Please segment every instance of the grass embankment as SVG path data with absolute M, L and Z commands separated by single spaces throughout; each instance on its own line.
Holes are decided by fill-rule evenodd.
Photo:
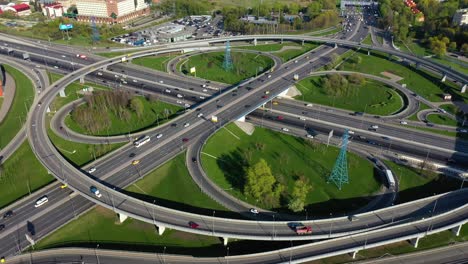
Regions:
M 183 108 L 160 101 L 151 101 L 145 98 L 139 96 L 135 98 L 143 104 L 143 111 L 140 117 L 137 116 L 136 112 L 130 110 L 130 117 L 128 120 L 124 120 L 112 111 L 108 112 L 111 123 L 110 128 L 100 130 L 96 133 L 92 133 L 88 131 L 79 124 L 69 115 L 65 119 L 65 124 L 72 130 L 82 134 L 93 135 L 98 136 L 119 135 L 136 132 L 162 124 L 166 122 L 175 116 L 177 112 Z M 82 108 L 87 107 L 86 105 L 81 105 L 76 108 Z
M 231 56 L 234 68 L 232 71 L 225 71 L 222 66 L 224 59 L 224 52 L 213 52 L 192 56 L 177 65 L 182 67 L 182 72 L 189 75 L 189 71 L 192 67 L 196 67 L 196 76 L 205 79 L 230 84 L 234 84 L 259 74 L 271 68 L 274 64 L 273 60 L 268 57 L 262 55 L 250 53 L 232 52 Z
M 27 113 L 33 103 L 35 90 L 33 85 L 29 78 L 18 70 L 8 65 L 4 65 L 7 72 L 14 80 L 16 87 L 16 89 L 12 104 L 7 114 L 3 120 L 0 124 L 0 149 L 3 149 L 16 135 L 18 133 L 25 122 L 27 117 Z
M 167 229 L 162 236 L 158 235 L 153 225 L 128 218 L 123 224 L 117 224 L 115 213 L 100 207 L 96 207 L 76 220 L 66 225 L 39 242 L 36 249 L 64 246 L 85 246 L 94 247 L 99 243 L 101 248 L 123 248 L 130 250 L 161 252 L 167 247 L 165 253 L 171 253 L 213 256 L 224 256 L 225 248 L 218 238 L 191 234 Z M 190 177 L 185 166 L 185 154 L 181 154 L 155 170 L 131 186 L 126 189 L 128 193 L 159 205 L 172 207 L 185 211 L 202 213 L 206 211 L 211 215 L 214 209 L 216 216 L 228 216 L 222 212 L 224 209 L 200 191 Z M 231 239 L 228 247 L 232 247 L 233 252 L 260 251 L 267 247 L 271 250 L 276 247 L 276 243 L 254 247 L 255 241 L 247 241 L 237 242 Z
M 24 142 L 9 159 L 0 165 L 3 168 L 1 173 L 0 182 L 0 209 L 11 203 L 46 185 L 54 180 L 52 176 L 48 174 L 46 170 L 37 159 L 30 147 L 28 142 Z
M 364 85 L 351 84 L 350 82 L 345 94 L 335 96 L 327 94 L 327 89 L 321 84 L 320 79 L 325 77 L 314 76 L 316 77 L 310 77 L 300 81 L 296 86 L 303 95 L 299 95 L 295 97 L 296 99 L 319 104 L 331 106 L 353 111 L 365 112 L 370 114 L 383 115 L 389 115 L 399 111 L 403 106 L 403 101 L 399 93 L 392 88 L 386 85 L 376 81 L 366 79 Z
M 167 72 L 166 66 L 169 61 L 177 56 L 178 55 L 171 55 L 169 56 L 153 56 L 137 58 L 132 60 L 132 63 L 138 65 L 150 68 L 159 71 Z
M 445 192 L 455 190 L 460 187 L 461 181 L 452 177 L 437 174 L 433 172 L 429 171 L 401 165 L 389 161 L 385 161 L 385 165 L 389 166 L 399 183 L 399 191 L 396 203 L 403 203 Z
M 363 44 L 372 45 L 373 45 L 373 43 L 371 35 L 370 34 L 366 36 L 366 37 L 362 42 Z
M 458 126 L 458 122 L 455 120 L 445 115 L 439 114 L 431 114 L 427 116 L 427 120 L 432 123 L 437 124 L 445 125 L 450 126 Z
M 239 217 L 237 214 L 228 212 L 224 207 L 220 205 L 202 192 L 192 179 L 185 164 L 185 152 L 177 156 L 152 172 L 126 189 L 127 193 L 140 199 L 145 200 L 151 203 L 154 201 L 158 205 L 173 208 L 187 212 L 191 212 L 201 214 L 212 215 L 214 209 L 217 216 L 232 216 Z
M 419 102 L 419 107 L 417 112 L 409 117 L 408 120 L 416 121 L 420 121 L 417 116 L 417 113 L 423 110 L 430 109 L 431 107 L 423 103 Z
M 281 51 L 277 53 L 273 54 L 281 58 L 283 62 L 286 62 L 299 56 L 313 49 L 314 49 L 320 45 L 315 43 L 305 42 L 304 45 L 300 45 L 301 49 L 293 49 Z
M 431 101 L 436 102 L 444 101 L 441 96 L 444 93 L 450 93 L 455 100 L 463 100 L 468 103 L 468 94 L 461 94 L 458 86 L 448 81 L 441 83 L 440 78 L 428 72 L 411 66 L 407 66 L 388 60 L 388 56 L 374 52 L 370 52 L 372 56 L 368 56 L 367 53 L 359 51 L 353 56 L 359 56 L 363 59 L 361 63 L 357 64 L 347 61 L 342 66 L 344 70 L 357 71 L 375 75 L 382 76 L 382 72 L 389 72 L 403 78 L 399 83 L 407 85 L 407 88 L 415 92 L 421 96 Z
M 234 46 L 231 48 L 240 49 L 245 49 L 258 51 L 267 52 L 273 52 L 281 50 L 284 47 L 297 47 L 301 44 L 299 44 L 295 42 L 284 42 L 283 44 L 279 43 L 265 44 L 257 44 L 257 46 L 252 45 L 250 46 Z
M 256 201 L 252 198 L 243 194 L 245 172 L 248 165 L 253 165 L 261 158 L 265 159 L 271 168 L 273 174 L 279 182 L 285 185 L 290 194 L 296 177 L 303 176 L 308 179 L 313 189 L 309 193 L 306 200 L 308 215 L 327 215 L 331 212 L 341 212 L 350 211 L 364 205 L 379 187 L 379 183 L 371 163 L 351 153 L 348 154 L 349 174 L 350 183 L 345 185 L 340 192 L 333 183 L 327 184 L 327 180 L 338 154 L 339 149 L 322 145 L 314 142 L 272 131 L 267 129 L 256 127 L 252 136 L 248 136 L 232 123 L 225 128 L 219 131 L 209 139 L 203 150 L 207 155 L 202 155 L 202 164 L 209 177 L 219 186 L 235 196 L 251 204 L 260 206 L 265 209 L 284 210 L 286 208 L 268 208 L 262 204 L 262 201 Z M 256 146 L 262 144 L 261 148 Z M 230 132 L 238 137 L 233 136 Z

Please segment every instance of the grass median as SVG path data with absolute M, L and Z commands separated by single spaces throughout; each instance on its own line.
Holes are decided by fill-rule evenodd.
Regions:
M 23 125 L 26 121 L 28 112 L 34 100 L 34 93 L 35 93 L 33 84 L 28 77 L 18 70 L 8 65 L 4 65 L 7 72 L 14 80 L 16 87 L 16 89 L 12 104 L 7 114 L 3 120 L 0 124 L 0 148 L 3 149 L 16 135 L 20 130 Z
M 295 97 L 296 99 L 319 104 L 331 106 L 348 110 L 378 115 L 389 115 L 398 112 L 403 106 L 403 100 L 398 92 L 394 89 L 380 82 L 367 79 L 364 84 L 360 85 L 350 83 L 346 89 L 345 93 L 337 95 L 330 95 L 327 88 L 325 88 L 321 83 L 321 79 L 325 77 L 315 76 L 317 77 L 310 77 L 300 81 L 296 86 L 302 94 Z
M 224 52 L 211 52 L 192 56 L 178 64 L 181 68 L 183 73 L 189 74 L 191 68 L 195 66 L 196 72 L 196 77 L 228 84 L 234 84 L 255 76 L 273 67 L 274 63 L 272 59 L 263 55 L 251 53 L 231 52 L 231 56 L 233 65 L 233 70 L 227 71 L 223 69 Z
M 153 69 L 159 71 L 167 72 L 166 66 L 169 61 L 177 56 L 178 55 L 170 55 L 168 56 L 152 56 L 136 58 L 132 60 L 132 63 L 138 65 Z
M 236 125 L 231 124 L 219 131 L 210 138 L 203 149 L 202 164 L 208 176 L 221 188 L 227 190 L 232 195 L 253 205 L 257 205 L 263 208 L 278 211 L 286 211 L 286 207 L 276 208 L 269 208 L 261 201 L 257 201 L 248 195 L 244 195 L 244 179 L 247 167 L 251 164 L 255 164 L 261 158 L 265 159 L 277 181 L 286 186 L 286 192 L 290 193 L 294 185 L 295 178 L 302 176 L 306 177 L 313 189 L 308 194 L 305 202 L 309 215 L 329 215 L 329 213 L 339 213 L 348 212 L 364 205 L 369 201 L 380 186 L 377 175 L 370 163 L 352 153 L 348 153 L 349 174 L 349 184 L 345 184 L 341 191 L 332 183 L 328 184 L 327 181 L 338 155 L 339 149 L 332 147 L 327 147 L 319 143 L 257 127 L 251 137 L 241 131 Z

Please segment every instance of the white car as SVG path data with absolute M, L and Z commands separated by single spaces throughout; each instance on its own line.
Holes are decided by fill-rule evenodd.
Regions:
M 203 92 L 207 92 L 207 89 L 203 89 Z
M 164 91 L 167 93 L 171 93 L 171 90 L 167 89 Z
M 305 121 L 306 119 L 307 118 L 301 117 L 299 117 L 300 120 Z
M 179 98 L 183 98 L 183 95 L 179 94 L 177 94 L 178 99 Z
M 206 98 L 203 96 L 199 96 L 200 99 L 204 100 Z
M 56 69 L 60 68 L 58 66 L 54 66 L 55 70 Z
M 313 107 L 313 104 L 309 104 L 311 103 L 305 105 L 308 107 Z
M 354 131 L 350 130 L 348 130 L 348 133 L 352 135 L 356 134 L 355 133 Z
M 271 78 L 271 75 L 268 75 L 268 78 Z
M 182 104 L 182 101 L 178 100 L 175 102 L 178 104 Z
M 196 116 L 198 117 L 202 117 L 203 115 L 203 113 L 200 113 Z
M 258 214 L 259 213 L 257 209 L 253 208 L 251 208 L 250 207 L 249 212 L 253 214 Z
M 133 80 L 134 84 L 135 83 L 139 82 L 137 80 Z
M 97 72 L 98 77 L 99 76 L 102 76 L 104 74 L 101 72 Z
M 282 131 L 288 132 L 290 130 L 287 128 L 282 128 Z
M 96 171 L 96 167 L 91 167 L 88 171 L 88 173 L 92 173 Z
M 202 86 L 204 89 L 206 86 L 206 84 L 203 84 Z M 206 90 L 207 89 L 205 89 L 205 90 Z
M 405 125 L 409 124 L 405 121 L 400 121 L 400 124 Z
M 38 207 L 39 207 L 48 202 L 48 198 L 47 196 L 43 196 L 37 200 L 35 204 L 36 209 Z
M 192 105 L 186 103 L 183 105 L 187 108 L 188 108 Z
M 163 84 L 164 83 L 161 79 L 159 82 L 159 83 Z
M 157 134 L 156 138 L 158 139 L 162 137 L 164 135 L 162 134 Z
M 306 137 L 312 139 L 314 138 L 314 136 L 309 134 L 307 134 Z
M 189 124 L 191 123 L 185 123 L 184 126 L 185 128 L 191 125 Z
M 378 125 L 372 125 L 371 128 L 374 129 L 378 129 L 379 128 Z

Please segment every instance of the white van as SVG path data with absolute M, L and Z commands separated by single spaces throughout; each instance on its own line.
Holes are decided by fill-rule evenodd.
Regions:
M 36 209 L 38 207 L 39 207 L 48 202 L 48 198 L 47 196 L 43 196 L 37 200 L 35 204 Z

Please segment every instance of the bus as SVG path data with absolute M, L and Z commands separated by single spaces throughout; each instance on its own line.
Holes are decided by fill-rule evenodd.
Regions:
M 134 141 L 134 146 L 137 148 L 145 144 L 150 141 L 150 137 L 148 136 L 144 136 Z
M 389 185 L 389 187 L 395 187 L 395 180 L 393 175 L 391 171 L 392 170 L 385 170 L 385 172 Z

